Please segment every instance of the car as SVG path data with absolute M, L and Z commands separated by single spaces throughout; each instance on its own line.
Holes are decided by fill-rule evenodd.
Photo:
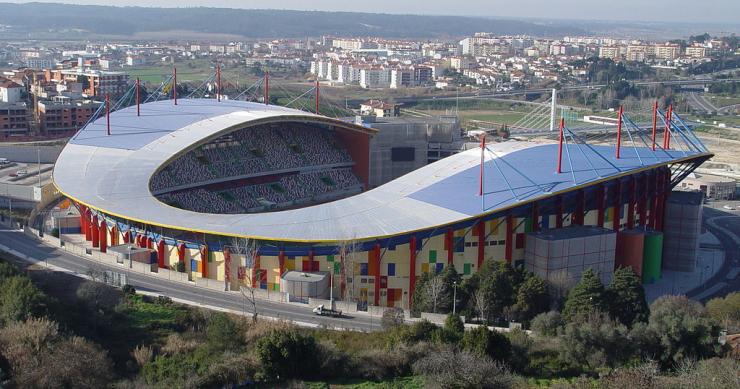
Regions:
M 27 170 L 19 170 L 14 174 L 19 177 L 24 176 L 28 174 Z
M 735 207 L 732 206 L 728 204 L 727 204 L 723 206 L 724 209 L 729 210 L 735 210 Z

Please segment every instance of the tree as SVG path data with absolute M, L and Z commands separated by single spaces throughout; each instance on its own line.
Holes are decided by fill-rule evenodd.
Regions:
M 259 247 L 255 241 L 244 238 L 234 238 L 232 244 L 233 254 L 243 255 L 245 259 L 245 265 L 244 284 L 239 286 L 240 292 L 245 302 L 245 311 L 247 303 L 252 307 L 252 319 L 256 324 L 258 317 L 257 299 L 255 295 L 255 291 L 259 286 L 259 269 L 253 269 L 256 265 L 256 259 L 259 254 Z
M 623 325 L 614 321 L 606 314 L 596 311 L 591 311 L 585 314 L 576 315 L 574 319 L 566 325 L 561 336 L 560 357 L 574 368 L 589 372 L 595 372 L 600 369 L 620 366 L 636 354 L 628 337 L 628 329 Z
M 570 321 L 580 314 L 586 314 L 598 311 L 604 311 L 605 306 L 604 299 L 604 288 L 597 274 L 591 269 L 587 269 L 582 275 L 581 279 L 577 285 L 571 289 L 568 295 L 562 315 L 566 321 Z
M 445 337 L 447 341 L 453 343 L 457 343 L 463 336 L 465 332 L 464 324 L 459 315 L 449 314 L 445 321 L 444 327 L 444 331 Z
M 234 322 L 227 314 L 219 312 L 213 315 L 208 322 L 206 329 L 206 333 L 209 346 L 217 350 L 221 350 L 234 349 L 242 343 L 241 335 Z
M 683 296 L 662 296 L 651 304 L 649 320 L 647 328 L 647 335 L 642 338 L 649 343 L 641 348 L 647 350 L 657 350 L 649 357 L 656 357 L 663 367 L 669 367 L 686 358 L 702 359 L 711 357 L 717 354 L 720 349 L 717 339 L 719 332 L 719 327 L 715 321 L 711 319 L 702 305 Z
M 315 357 L 318 351 L 314 337 L 301 334 L 294 330 L 279 329 L 271 332 L 257 342 L 257 354 L 261 364 L 263 377 L 266 381 L 279 381 L 294 378 L 309 378 L 318 375 L 318 362 Z
M 9 363 L 13 382 L 16 387 L 60 387 L 93 388 L 107 387 L 112 377 L 112 364 L 105 351 L 95 344 L 77 336 L 68 337 L 61 333 L 56 323 L 45 318 L 39 319 L 31 318 L 24 322 L 14 322 L 0 330 L 0 351 Z
M 0 286 L 0 319 L 6 322 L 13 321 L 22 321 L 27 319 L 42 312 L 46 298 L 44 294 L 34 286 L 30 279 L 24 276 L 14 276 L 5 280 Z
M 614 319 L 629 327 L 630 327 L 636 322 L 646 322 L 648 318 L 649 312 L 642 283 L 631 267 L 622 267 L 615 271 L 611 283 L 606 290 L 607 301 L 609 306 L 609 312 Z
M 531 330 L 535 332 L 537 335 L 546 336 L 556 336 L 559 330 L 564 324 L 563 320 L 560 313 L 556 311 L 549 311 L 535 316 L 531 322 Z
M 550 296 L 548 292 L 547 284 L 539 277 L 533 274 L 527 274 L 523 283 L 518 287 L 516 295 L 516 302 L 514 305 L 513 310 L 516 314 L 518 321 L 528 322 L 537 315 L 548 310 L 550 305 Z
M 708 314 L 725 328 L 730 333 L 735 333 L 740 331 L 740 292 L 731 292 L 723 298 L 721 297 L 713 298 L 706 303 L 706 307 Z
M 462 348 L 478 355 L 491 357 L 493 359 L 499 361 L 506 361 L 511 353 L 511 344 L 506 336 L 495 331 L 491 331 L 485 326 L 479 326 L 464 333 L 461 343 Z
M 116 305 L 119 300 L 119 295 L 116 289 L 101 283 L 93 281 L 85 281 L 76 289 L 76 297 L 96 311 L 106 307 L 111 307 Z
M 394 308 L 389 308 L 384 311 L 381 320 L 381 325 L 383 329 L 391 329 L 403 325 L 405 319 L 404 317 L 405 315 L 403 309 L 396 307 L 392 307 Z
M 487 322 L 490 312 L 490 304 L 487 298 L 486 293 L 483 289 L 477 289 L 473 295 L 472 301 L 477 312 L 479 316 L 485 324 Z

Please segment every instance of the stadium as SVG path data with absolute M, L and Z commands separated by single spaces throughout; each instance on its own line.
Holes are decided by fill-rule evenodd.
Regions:
M 103 252 L 123 243 L 151 250 L 152 269 L 176 269 L 192 279 L 209 279 L 222 282 L 228 291 L 244 286 L 281 292 L 281 277 L 291 270 L 331 274 L 336 298 L 351 297 L 366 305 L 409 308 L 418 276 L 453 265 L 466 278 L 488 261 L 503 261 L 535 271 L 539 264 L 528 262 L 529 242 L 542 231 L 567 231 L 573 237 L 611 235 L 626 230 L 662 231 L 666 226 L 666 202 L 673 186 L 712 155 L 676 114 L 664 120 L 663 145 L 650 146 L 650 134 L 635 128 L 625 135 L 625 145 L 589 145 L 563 129 L 559 143 L 540 144 L 518 141 L 483 144 L 425 166 L 375 188 L 368 188 L 370 142 L 376 130 L 356 123 L 282 107 L 232 100 L 184 99 L 174 104 L 168 99 L 120 109 L 85 126 L 68 143 L 57 160 L 52 179 L 59 192 L 80 210 L 78 227 L 61 230 L 61 234 L 81 234 L 93 249 Z M 614 242 L 595 251 L 611 251 L 613 271 Z

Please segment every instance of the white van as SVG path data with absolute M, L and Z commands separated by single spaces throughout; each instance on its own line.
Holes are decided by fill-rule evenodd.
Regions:
M 11 162 L 6 158 L 0 158 L 0 165 L 10 164 L 9 163 Z

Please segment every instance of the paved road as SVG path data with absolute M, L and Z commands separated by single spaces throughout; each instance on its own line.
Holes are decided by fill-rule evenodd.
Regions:
M 707 113 L 716 113 L 719 109 L 710 102 L 704 95 L 698 94 L 694 92 L 689 92 L 691 93 L 687 93 L 688 102 L 695 110 L 699 111 L 703 111 Z
M 723 267 L 711 278 L 702 286 L 687 293 L 690 297 L 700 295 L 709 288 L 718 284 L 723 284 L 723 286 L 715 288 L 713 292 L 708 295 L 702 296 L 701 300 L 706 301 L 712 297 L 723 296 L 731 292 L 740 291 L 740 276 L 733 279 L 727 279 L 727 276 L 733 272 L 733 269 L 740 267 L 740 246 L 737 241 L 740 241 L 740 216 L 734 215 L 732 213 L 704 206 L 704 219 L 712 219 L 711 223 L 704 222 L 705 227 L 714 235 L 718 238 L 725 252 L 725 261 Z
M 6 246 L 27 256 L 38 259 L 45 259 L 48 264 L 73 272 L 84 275 L 92 267 L 103 270 L 110 270 L 127 274 L 127 282 L 139 290 L 162 294 L 169 297 L 188 301 L 195 304 L 228 309 L 240 312 L 245 311 L 245 301 L 240 294 L 222 292 L 169 281 L 139 273 L 129 272 L 124 268 L 94 262 L 44 244 L 20 231 L 10 230 L 4 226 L 0 226 L 0 244 Z M 287 304 L 265 301 L 258 301 L 258 313 L 263 316 L 293 321 L 309 325 L 368 331 L 380 329 L 379 317 L 373 317 L 363 313 L 352 317 L 336 318 L 319 317 L 312 313 L 310 307 L 291 304 Z M 246 310 L 247 314 L 251 314 L 251 306 L 247 303 Z

